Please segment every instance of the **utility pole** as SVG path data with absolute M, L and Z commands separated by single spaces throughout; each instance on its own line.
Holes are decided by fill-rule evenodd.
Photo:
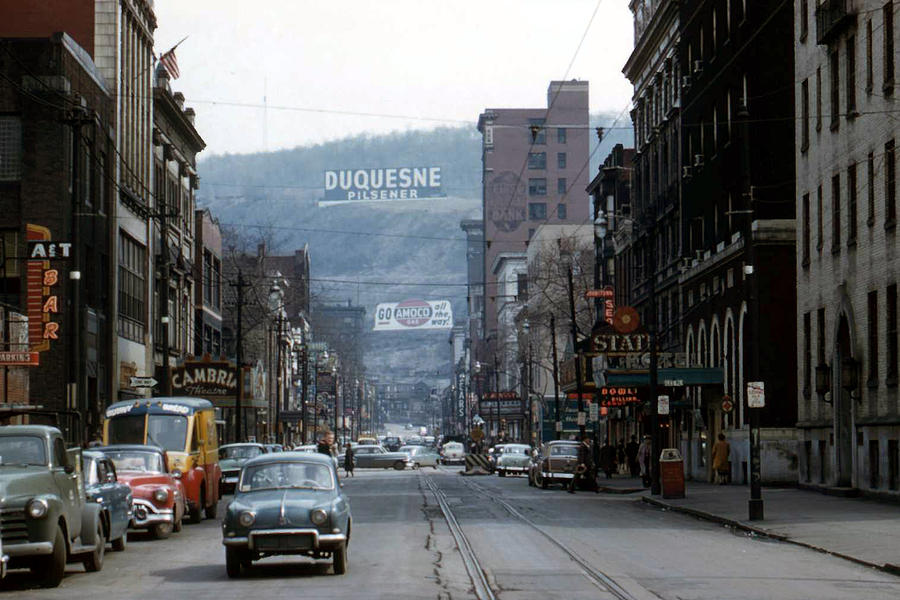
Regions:
M 283 380 L 284 372 L 282 362 L 282 332 L 283 322 L 282 311 L 283 305 L 278 306 L 277 327 L 275 339 L 276 343 L 276 374 L 275 381 L 277 386 L 275 400 L 275 425 L 274 429 L 275 435 L 275 443 L 278 443 L 280 439 L 282 398 L 284 389 L 284 384 Z
M 648 212 L 645 216 L 649 223 L 647 240 L 649 245 L 648 269 L 649 275 L 649 317 L 647 325 L 650 347 L 649 384 L 649 392 L 651 400 L 651 495 L 659 495 L 661 491 L 659 459 L 661 448 L 658 407 L 658 341 L 657 318 L 656 277 L 656 213 L 655 203 L 648 207 Z
M 88 410 L 88 397 L 81 398 L 79 393 L 81 373 L 81 328 L 80 267 L 79 239 L 81 199 L 79 194 L 81 183 L 79 175 L 81 168 L 79 161 L 81 141 L 81 126 L 88 122 L 83 108 L 79 106 L 71 111 L 66 121 L 72 128 L 72 156 L 71 197 L 72 216 L 71 227 L 72 267 L 69 272 L 69 290 L 70 294 L 69 307 L 71 321 L 71 332 L 69 337 L 70 353 L 68 375 L 68 384 L 69 396 L 67 406 L 69 410 L 80 410 L 83 414 L 94 413 Z M 83 422 L 80 433 L 82 442 L 88 439 L 87 425 Z M 93 426 L 99 425 L 91 419 Z
M 309 373 L 308 366 L 308 342 L 305 338 L 301 353 L 301 387 L 301 444 L 306 444 L 307 438 L 307 414 L 308 388 L 308 377 Z
M 495 408 L 495 423 L 497 434 L 496 433 L 494 444 L 498 443 L 500 435 L 500 400 L 499 377 L 499 364 L 496 352 L 493 357 L 494 369 Z
M 753 195 L 750 168 L 749 113 L 747 107 L 742 104 L 739 108 L 737 116 L 741 123 L 741 182 L 742 192 L 745 199 L 745 211 L 744 249 L 745 263 L 744 270 L 749 322 L 745 323 L 746 331 L 749 335 L 749 353 L 744 366 L 746 374 L 745 381 L 759 381 L 757 332 L 758 316 L 758 295 L 757 291 L 758 279 L 755 273 L 755 251 L 753 239 Z M 764 505 L 761 493 L 760 424 L 760 408 L 753 408 L 748 406 L 750 435 L 750 498 L 748 504 L 749 520 L 764 520 Z
M 555 321 L 555 315 L 551 314 L 550 321 L 553 367 L 554 398 L 555 404 L 555 440 L 561 440 L 562 427 L 560 401 L 559 393 L 558 360 Z
M 578 348 L 576 314 L 575 309 L 572 264 L 567 267 L 567 276 L 569 299 L 572 336 L 575 365 L 576 384 L 578 421 L 580 440 L 586 440 L 586 434 L 582 376 L 581 363 L 581 354 Z
M 314 401 L 314 418 L 313 439 L 314 443 L 316 440 L 318 425 L 318 400 L 320 392 L 318 385 L 318 376 L 319 356 L 317 352 L 314 364 L 314 373 L 315 389 L 316 391 Z
M 169 306 L 170 270 L 168 236 L 168 201 L 167 192 L 168 188 L 167 181 L 167 160 L 164 160 L 164 179 L 162 183 L 163 191 L 157 190 L 157 197 L 161 202 L 158 215 L 160 222 L 160 249 L 162 260 L 160 268 L 161 274 L 160 289 L 159 293 L 162 353 L 162 365 L 160 375 L 160 389 L 163 396 L 170 396 L 169 381 L 170 323 Z M 204 285 L 209 283 L 203 281 Z
M 228 284 L 232 287 L 235 287 L 237 291 L 236 340 L 236 363 L 238 388 L 235 403 L 235 421 L 234 434 L 235 442 L 241 442 L 245 437 L 245 431 L 242 412 L 242 404 L 244 391 L 243 376 L 243 333 L 242 329 L 243 296 L 244 289 L 252 284 L 243 280 L 242 269 L 239 268 L 237 282 Z

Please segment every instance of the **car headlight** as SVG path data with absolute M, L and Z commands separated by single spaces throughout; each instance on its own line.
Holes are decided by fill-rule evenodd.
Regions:
M 325 510 L 321 509 L 314 509 L 311 513 L 310 518 L 313 523 L 318 526 L 324 525 L 328 521 L 328 516 Z
M 250 527 L 255 521 L 255 513 L 251 511 L 244 511 L 239 514 L 238 519 L 239 524 L 243 527 Z
M 168 490 L 163 488 L 159 488 L 153 492 L 153 496 L 154 500 L 158 503 L 165 503 L 168 499 Z
M 42 518 L 47 515 L 49 508 L 48 503 L 42 499 L 31 499 L 26 506 L 26 512 L 31 518 L 38 519 Z

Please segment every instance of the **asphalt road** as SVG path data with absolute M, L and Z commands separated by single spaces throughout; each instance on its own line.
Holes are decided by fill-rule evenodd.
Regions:
M 429 482 L 441 491 L 495 597 L 504 600 L 563 598 L 568 600 L 618 598 L 602 583 L 608 581 L 632 598 L 699 599 L 895 599 L 900 597 L 900 579 L 803 548 L 733 534 L 730 530 L 680 515 L 663 512 L 630 498 L 529 488 L 523 478 L 460 477 L 457 468 L 419 471 L 357 471 L 357 477 L 344 481 L 355 520 L 348 575 L 332 576 L 329 563 L 294 557 L 262 560 L 241 581 L 226 578 L 219 523 L 212 521 L 187 526 L 168 540 L 154 541 L 132 534 L 126 552 L 109 552 L 102 572 L 87 575 L 79 565 L 71 565 L 62 586 L 51 590 L 38 589 L 26 572 L 13 572 L 4 583 L 0 598 L 72 599 L 214 598 L 224 600 L 232 598 L 439 599 L 474 598 L 472 581 Z

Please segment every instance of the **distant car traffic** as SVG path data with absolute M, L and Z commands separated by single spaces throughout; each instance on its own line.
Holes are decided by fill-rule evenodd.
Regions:
M 119 483 L 114 465 L 110 458 L 101 452 L 84 451 L 82 455 L 86 497 L 87 501 L 100 504 L 104 525 L 104 530 L 107 541 L 111 543 L 114 550 L 119 551 L 125 550 L 127 542 L 127 531 L 133 514 L 133 497 L 131 489 L 126 483 Z
M 499 477 L 504 477 L 508 474 L 527 474 L 531 458 L 531 448 L 523 444 L 504 444 L 495 447 L 495 469 Z
M 384 438 L 382 445 L 389 451 L 398 451 L 403 444 L 402 440 L 396 436 L 389 436 Z
M 242 571 L 249 568 L 254 560 L 276 555 L 304 555 L 316 559 L 331 558 L 335 575 L 345 574 L 348 564 L 348 546 L 351 538 L 352 522 L 349 500 L 342 494 L 335 465 L 325 456 L 313 453 L 291 452 L 260 456 L 245 463 L 233 501 L 228 506 L 223 525 L 223 543 L 226 549 L 226 570 L 229 577 L 239 577 Z
M 432 448 L 421 446 L 404 446 L 399 449 L 399 452 L 403 452 L 409 455 L 410 459 L 413 463 L 414 468 L 426 467 L 430 466 L 436 470 L 439 457 L 438 453 Z
M 450 441 L 444 444 L 442 448 L 441 447 L 440 460 L 441 464 L 447 465 L 465 463 L 465 451 L 462 443 Z
M 397 470 L 402 470 L 408 467 L 413 467 L 414 463 L 406 452 L 388 452 L 383 447 L 374 445 L 359 445 L 355 451 L 355 466 L 358 468 L 393 468 Z
M 183 484 L 175 473 L 169 472 L 164 451 L 157 446 L 129 444 L 95 448 L 112 460 L 119 480 L 130 486 L 133 497 L 133 510 L 131 528 L 149 530 L 154 538 L 161 539 L 169 537 L 173 531 L 180 531 L 186 510 Z
M 219 462 L 222 473 L 222 493 L 229 493 L 233 491 L 238 481 L 241 469 L 244 463 L 253 458 L 267 453 L 267 449 L 264 445 L 257 443 L 235 443 L 221 446 L 219 449 Z

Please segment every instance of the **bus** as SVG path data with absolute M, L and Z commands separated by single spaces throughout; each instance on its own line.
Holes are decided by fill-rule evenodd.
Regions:
M 116 402 L 106 409 L 103 430 L 103 445 L 126 444 L 146 444 L 160 447 L 166 452 L 169 471 L 182 480 L 185 490 L 186 502 L 191 521 L 198 522 L 204 517 L 215 518 L 220 492 L 219 487 L 221 472 L 218 462 L 218 434 L 215 418 L 215 411 L 211 402 L 204 399 L 184 397 L 158 397 Z

